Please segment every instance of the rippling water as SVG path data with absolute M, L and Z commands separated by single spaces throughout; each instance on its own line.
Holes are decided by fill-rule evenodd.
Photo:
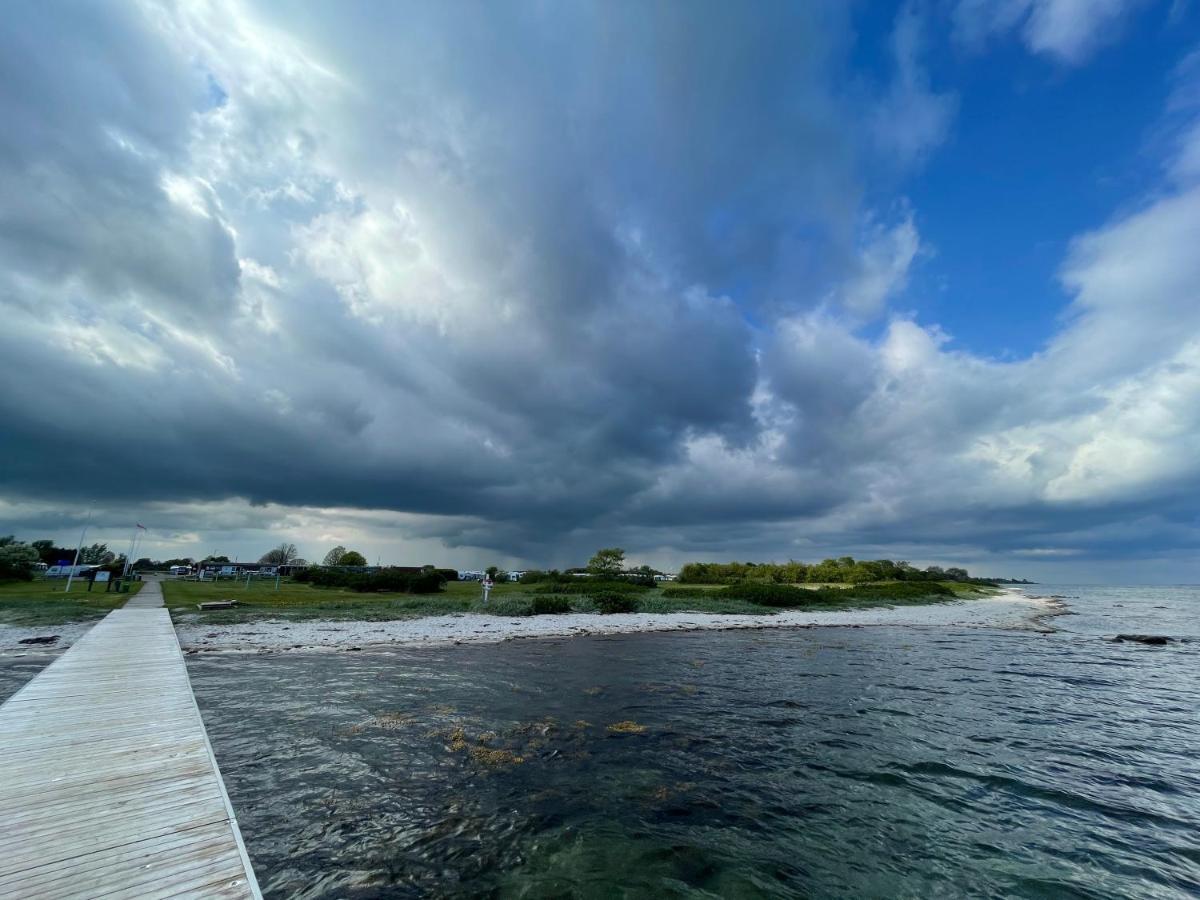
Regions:
M 1196 635 L 1197 589 L 1087 589 L 1061 589 L 1077 614 L 1054 620 L 1067 631 L 1049 635 L 984 630 L 876 628 L 708 632 L 534 641 L 393 653 L 193 657 L 188 667 L 260 880 L 269 897 L 502 896 L 675 896 L 1144 897 L 1195 896 L 1200 883 L 1200 643 L 1150 647 L 1104 640 L 1120 630 Z

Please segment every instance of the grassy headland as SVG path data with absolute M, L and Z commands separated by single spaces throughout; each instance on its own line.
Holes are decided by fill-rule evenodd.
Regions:
M 661 586 L 631 590 L 629 586 L 583 581 L 567 586 L 511 583 L 496 584 L 485 607 L 478 582 L 447 582 L 441 592 L 429 594 L 387 593 L 362 593 L 343 588 L 328 588 L 283 581 L 277 591 L 272 580 L 250 582 L 210 582 L 164 581 L 164 599 L 175 620 L 197 623 L 227 624 L 265 619 L 300 620 L 384 621 L 450 614 L 473 613 L 512 617 L 561 613 L 596 613 L 609 608 L 605 600 L 617 596 L 628 599 L 634 612 L 657 613 L 775 614 L 783 607 L 819 610 L 843 610 L 947 601 L 986 594 L 995 590 L 971 585 L 926 583 L 916 590 L 914 585 L 896 584 L 849 585 L 835 587 L 807 585 L 792 589 L 805 593 L 798 603 L 789 602 L 773 605 L 762 598 L 742 597 L 726 586 Z M 237 599 L 237 608 L 201 612 L 196 606 L 203 601 Z

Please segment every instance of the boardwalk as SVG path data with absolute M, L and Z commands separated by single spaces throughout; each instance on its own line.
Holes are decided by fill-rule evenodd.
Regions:
M 188 680 L 183 658 L 157 583 L 150 583 L 123 609 L 110 614 L 0 708 L 0 897 L 56 898 L 260 897 L 259 891 Z

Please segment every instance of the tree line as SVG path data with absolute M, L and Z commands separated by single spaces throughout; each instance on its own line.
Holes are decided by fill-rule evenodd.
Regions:
M 905 561 L 879 560 L 857 560 L 849 556 L 826 559 L 818 563 L 791 561 L 782 564 L 745 562 L 713 563 L 695 562 L 684 565 L 679 572 L 678 581 L 682 583 L 703 584 L 736 584 L 746 582 L 773 584 L 819 583 L 861 584 L 883 581 L 934 582 L 949 581 L 970 583 L 987 581 L 972 578 L 966 568 L 929 566 L 922 570 Z

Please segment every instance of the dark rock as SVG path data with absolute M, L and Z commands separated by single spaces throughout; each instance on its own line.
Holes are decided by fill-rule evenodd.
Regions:
M 47 645 L 56 643 L 59 639 L 59 635 L 53 635 L 49 636 L 44 636 L 28 638 L 19 640 L 18 643 L 24 645 Z
M 1113 638 L 1114 642 L 1135 642 L 1150 645 L 1164 645 L 1174 642 L 1172 638 L 1160 635 L 1128 634 L 1120 634 Z

